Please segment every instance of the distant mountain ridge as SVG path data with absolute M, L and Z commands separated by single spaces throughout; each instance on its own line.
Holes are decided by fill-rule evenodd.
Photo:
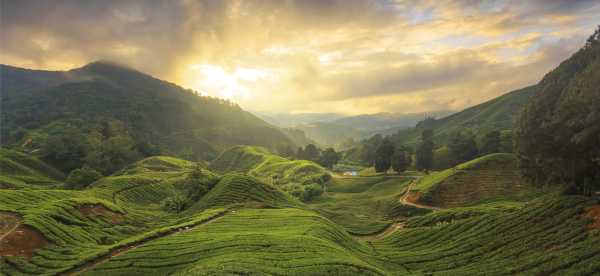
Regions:
M 93 62 L 82 67 L 67 71 L 54 71 L 32 70 L 5 65 L 0 65 L 0 77 L 2 97 L 2 143 L 6 145 L 17 141 L 22 138 L 23 132 L 39 128 L 54 121 L 72 119 L 94 122 L 111 119 L 123 121 L 137 139 L 154 144 L 162 153 L 209 160 L 217 156 L 219 152 L 231 146 L 241 144 L 263 146 L 271 149 L 283 145 L 293 145 L 292 141 L 276 128 L 230 102 L 215 98 L 198 96 L 194 92 L 135 70 L 108 62 Z
M 422 131 L 426 128 L 433 128 L 435 133 L 434 138 L 437 144 L 446 143 L 452 132 L 463 129 L 470 129 L 475 135 L 479 136 L 484 135 L 488 132 L 493 130 L 506 131 L 511 131 L 515 122 L 523 108 L 538 89 L 537 85 L 533 85 L 509 92 L 501 96 L 488 101 L 468 108 L 464 110 L 442 118 L 428 121 L 418 124 L 414 127 L 402 130 L 392 135 L 392 139 L 398 144 L 402 144 L 414 146 L 418 143 Z

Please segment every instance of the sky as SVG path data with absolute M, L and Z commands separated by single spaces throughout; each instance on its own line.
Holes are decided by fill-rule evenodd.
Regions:
M 446 0 L 290 0 L 222 1 L 218 0 L 132 1 L 91 0 L 19 1 L 0 0 L 0 63 L 35 69 L 64 70 L 76 68 L 97 60 L 107 60 L 123 64 L 206 95 L 230 99 L 246 109 L 265 112 L 302 113 L 331 112 L 349 114 L 385 112 L 408 113 L 463 109 L 537 82 L 549 71 L 577 50 L 600 23 L 600 0 L 530 0 L 526 1 Z

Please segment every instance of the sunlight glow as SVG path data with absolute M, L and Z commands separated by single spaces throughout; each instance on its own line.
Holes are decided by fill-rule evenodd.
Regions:
M 227 71 L 221 66 L 209 64 L 195 64 L 190 66 L 190 69 L 194 71 L 193 77 L 195 78 L 194 84 L 194 89 L 199 90 L 201 94 L 207 94 L 231 100 L 233 99 L 246 98 L 251 96 L 249 87 L 260 80 L 269 78 L 271 74 L 268 71 L 254 68 L 237 67 L 231 71 Z

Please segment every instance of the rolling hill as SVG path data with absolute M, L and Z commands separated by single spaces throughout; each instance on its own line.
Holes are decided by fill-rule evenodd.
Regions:
M 410 190 L 408 197 L 410 201 L 438 207 L 462 207 L 476 204 L 487 201 L 508 199 L 513 200 L 526 197 L 536 190 L 519 175 L 516 158 L 513 154 L 498 153 L 488 155 L 463 163 L 451 168 L 425 176 L 417 181 Z
M 399 217 L 395 215 L 401 205 L 397 199 L 408 185 L 407 178 L 391 177 L 371 177 L 335 180 L 331 185 L 330 194 L 321 201 L 303 204 L 291 198 L 277 188 L 255 178 L 236 173 L 220 176 L 202 168 L 203 180 L 217 177 L 218 183 L 189 208 L 181 212 L 169 212 L 159 204 L 175 194 L 184 192 L 185 180 L 198 167 L 195 163 L 170 157 L 153 157 L 136 162 L 118 174 L 103 178 L 84 190 L 42 189 L 0 189 L 0 273 L 7 275 L 33 274 L 38 275 L 138 275 L 273 274 L 296 275 L 407 275 L 419 274 L 474 275 L 538 274 L 545 275 L 591 275 L 600 268 L 600 250 L 597 246 L 600 202 L 592 198 L 550 195 L 506 207 L 502 205 L 480 205 L 429 212 L 415 212 L 410 208 Z M 352 222 L 377 222 L 371 225 L 360 223 L 353 226 Z
M 18 142 L 23 143 L 31 131 L 40 129 L 52 123 L 70 120 L 79 120 L 84 122 L 78 128 L 90 128 L 95 124 L 111 120 L 117 120 L 123 122 L 138 144 L 143 144 L 146 148 L 151 147 L 153 152 L 184 157 L 197 160 L 212 160 L 223 150 L 234 145 L 242 144 L 263 146 L 269 148 L 293 144 L 282 132 L 232 103 L 214 98 L 197 96 L 194 92 L 134 70 L 107 62 L 94 62 L 80 68 L 67 71 L 48 71 L 30 70 L 3 65 L 0 68 L 3 86 L 2 93 L 2 127 L 1 139 L 4 145 Z
M 450 134 L 454 131 L 466 128 L 471 129 L 477 136 L 481 136 L 492 130 L 512 130 L 514 124 L 520 112 L 532 96 L 536 93 L 538 86 L 535 85 L 513 91 L 505 94 L 499 97 L 483 103 L 466 109 L 462 111 L 442 118 L 421 123 L 414 127 L 399 131 L 391 137 L 399 144 L 410 145 L 414 146 L 418 142 L 423 129 L 432 127 L 435 131 L 434 141 L 438 144 L 443 144 L 447 142 Z
M 224 152 L 207 167 L 213 171 L 221 173 L 232 172 L 241 172 L 258 178 L 266 182 L 274 184 L 295 197 L 308 201 L 313 197 L 318 195 L 322 192 L 321 185 L 331 178 L 330 174 L 321 166 L 311 161 L 303 160 L 290 160 L 277 155 L 272 154 L 263 148 L 246 146 L 236 146 Z

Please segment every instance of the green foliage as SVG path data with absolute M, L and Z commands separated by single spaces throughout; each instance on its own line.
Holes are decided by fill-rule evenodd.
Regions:
M 456 164 L 462 163 L 474 159 L 478 154 L 478 149 L 474 137 L 470 132 L 465 130 L 455 132 L 451 136 L 449 144 L 448 142 L 448 147 L 452 155 L 453 159 Z
M 493 153 L 496 153 L 501 151 L 501 135 L 500 131 L 496 130 L 489 132 L 483 136 L 481 144 L 480 151 L 479 151 L 481 155 L 485 155 Z
M 391 166 L 392 158 L 395 149 L 393 144 L 388 140 L 384 139 L 377 149 L 376 148 L 374 167 L 376 172 L 387 172 Z
M 383 140 L 383 137 L 379 134 L 377 134 L 364 141 L 363 144 L 361 152 L 361 161 L 362 159 L 364 165 L 368 166 L 372 166 L 374 164 L 376 156 L 376 151 L 378 147 L 379 147 Z
M 309 160 L 315 162 L 319 159 L 320 153 L 319 149 L 313 144 L 309 144 L 304 148 L 303 152 L 303 155 L 297 158 Z
M 74 170 L 70 172 L 65 182 L 67 188 L 78 189 L 82 189 L 86 187 L 99 179 L 103 177 L 103 175 L 97 171 L 88 167 L 82 167 L 84 168 Z
M 181 195 L 176 195 L 172 196 L 165 199 L 162 204 L 163 204 L 163 209 L 168 212 L 179 213 L 186 209 L 188 207 L 189 203 L 187 198 Z
M 339 153 L 335 152 L 336 151 L 332 148 L 327 148 L 326 150 L 322 152 L 321 156 L 318 161 L 319 164 L 327 168 L 331 169 L 336 164 L 337 164 L 340 159 L 341 158 Z
M 443 146 L 441 147 L 436 149 L 433 154 L 433 169 L 437 171 L 444 170 L 452 167 L 456 164 L 455 163 L 453 156 L 448 146 Z
M 20 142 L 25 132 L 29 133 L 55 122 L 76 119 L 81 121 L 81 129 L 90 129 L 103 122 L 120 120 L 127 128 L 132 141 L 124 141 L 120 138 L 107 141 L 106 150 L 115 147 L 122 149 L 125 143 L 127 149 L 132 143 L 144 156 L 165 154 L 188 158 L 192 160 L 213 160 L 220 151 L 235 145 L 242 144 L 262 146 L 272 149 L 280 145 L 292 144 L 289 138 L 280 131 L 228 101 L 209 97 L 201 97 L 191 91 L 128 68 L 104 62 L 96 62 L 67 72 L 51 72 L 23 69 L 1 65 L 3 80 L 3 104 L 0 116 L 4 125 L 0 130 L 0 139 L 3 145 Z M 53 158 L 68 171 L 81 166 L 82 152 L 80 135 L 67 127 L 49 138 L 49 146 L 45 148 L 49 158 Z M 115 135 L 103 135 L 107 139 Z M 35 137 L 31 143 L 39 143 Z M 113 171 L 114 167 L 106 170 Z
M 26 188 L 45 187 L 57 185 L 65 178 L 64 174 L 58 170 L 35 157 L 30 154 L 8 149 L 0 148 L 0 188 L 13 188 L 11 189 Z
M 242 172 L 260 179 L 267 183 L 271 183 L 282 188 L 285 191 L 300 199 L 304 198 L 303 195 L 307 185 L 314 184 L 321 185 L 330 178 L 329 174 L 324 168 L 313 162 L 305 160 L 290 160 L 270 153 L 263 148 L 243 146 L 238 146 L 230 149 L 224 152 L 215 160 L 210 164 L 209 169 L 222 173 L 229 172 Z
M 423 171 L 428 172 L 433 166 L 433 151 L 435 146 L 432 139 L 433 139 L 434 131 L 431 129 L 426 129 L 422 132 L 421 139 L 421 143 L 416 151 L 416 168 Z
M 428 129 L 435 129 L 434 143 L 439 145 L 448 144 L 452 133 L 467 128 L 471 130 L 478 140 L 487 133 L 494 130 L 498 130 L 503 131 L 512 129 L 515 121 L 518 117 L 519 113 L 533 95 L 538 91 L 537 86 L 534 85 L 513 91 L 491 100 L 468 108 L 460 112 L 438 119 L 431 119 L 424 123 L 420 123 L 415 127 L 402 130 L 391 136 L 392 141 L 397 145 L 404 145 L 416 148 L 420 141 L 420 137 L 423 130 Z
M 306 204 L 312 209 L 342 226 L 351 233 L 359 235 L 366 235 L 376 233 L 384 229 L 394 220 L 414 215 L 412 207 L 405 208 L 400 204 L 398 200 L 408 185 L 411 179 L 397 176 L 373 176 L 369 177 L 359 177 L 333 178 L 330 182 L 326 184 L 327 193 Z
M 405 151 L 397 148 L 391 158 L 391 168 L 399 174 L 407 170 L 411 163 L 411 156 Z
M 555 69 L 546 75 L 538 85 L 539 93 L 531 100 L 522 113 L 515 131 L 516 151 L 523 175 L 536 184 L 564 184 L 574 185 L 579 193 L 590 194 L 594 188 L 586 183 L 598 182 L 600 178 L 600 166 L 596 160 L 600 154 L 600 144 L 598 140 L 600 133 L 600 114 L 598 110 L 600 103 L 600 45 L 597 41 L 598 31 L 590 37 L 586 46 L 563 62 Z

